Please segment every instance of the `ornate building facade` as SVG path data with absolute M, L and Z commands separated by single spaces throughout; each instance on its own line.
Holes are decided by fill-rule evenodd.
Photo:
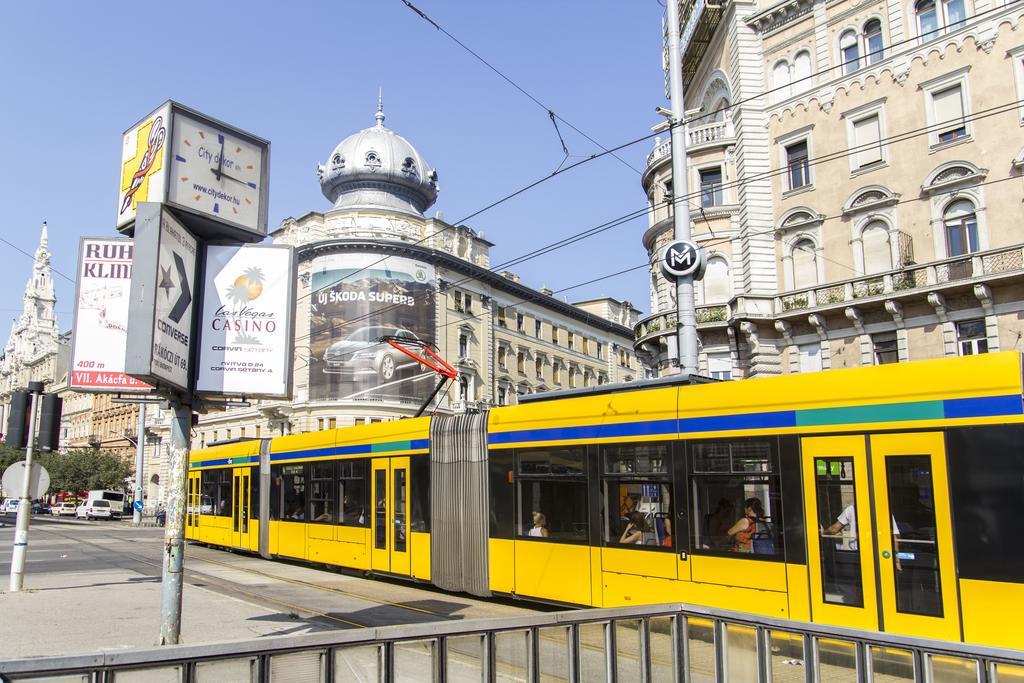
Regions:
M 1024 325 L 1024 235 L 1020 223 L 1024 160 L 1024 5 L 993 0 L 784 0 L 776 2 L 721 1 L 705 6 L 683 59 L 687 122 L 688 197 L 673 197 L 669 142 L 657 141 L 642 181 L 653 211 L 643 242 L 652 255 L 672 237 L 672 202 L 689 201 L 694 235 L 710 256 L 706 276 L 697 288 L 701 371 L 719 377 L 747 377 L 1020 348 Z M 666 345 L 674 343 L 675 291 L 656 269 L 651 270 L 652 314 L 635 325 L 636 349 L 663 371 L 671 371 Z M 681 2 L 683 26 L 703 3 Z
M 241 438 L 257 438 L 397 419 L 415 414 L 437 384 L 437 376 L 376 341 L 383 336 L 416 337 L 436 344 L 438 353 L 458 369 L 458 378 L 431 405 L 441 411 L 454 412 L 516 403 L 518 394 L 627 381 L 644 376 L 632 348 L 632 327 L 640 313 L 629 303 L 605 297 L 572 305 L 559 300 L 549 290 L 528 288 L 515 273 L 491 270 L 489 251 L 493 244 L 469 226 L 447 224 L 440 215 L 426 217 L 438 194 L 438 174 L 409 142 L 384 125 L 384 114 L 379 106 L 374 125 L 343 139 L 318 168 L 319 183 L 331 208 L 284 220 L 272 234 L 274 243 L 294 245 L 298 256 L 293 397 L 290 401 L 265 400 L 202 416 L 192 438 L 194 447 Z M 149 471 L 166 478 L 162 456 L 151 458 Z M 163 443 L 152 451 L 166 452 L 166 425 L 156 430 Z
M 0 419 L 1 429 L 5 430 L 12 391 L 27 388 L 29 382 L 38 381 L 49 387 L 66 372 L 69 355 L 69 339 L 60 335 L 55 310 L 56 300 L 51 268 L 47 226 L 44 221 L 31 273 L 24 292 L 22 313 L 14 320 L 11 332 L 0 360 Z

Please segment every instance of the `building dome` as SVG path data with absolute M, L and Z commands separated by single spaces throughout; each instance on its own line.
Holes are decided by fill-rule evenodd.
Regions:
M 379 209 L 422 217 L 437 198 L 437 175 L 408 141 L 383 125 L 385 116 L 379 103 L 374 126 L 362 130 L 346 138 L 336 146 L 323 165 L 318 164 L 318 173 L 323 194 L 333 203 L 335 209 Z

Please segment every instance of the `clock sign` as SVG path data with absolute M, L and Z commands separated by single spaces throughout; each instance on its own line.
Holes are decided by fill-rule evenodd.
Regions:
M 165 139 L 158 139 L 166 154 L 162 155 L 157 197 L 151 187 L 144 201 L 160 201 L 171 207 L 182 221 L 196 234 L 206 238 L 249 242 L 261 240 L 267 234 L 267 193 L 269 142 L 173 102 L 167 102 L 157 112 L 166 127 Z M 128 130 L 124 150 L 153 148 L 153 127 L 144 125 Z M 122 174 L 122 189 L 135 159 Z M 119 223 L 117 227 L 130 229 L 134 226 Z M 120 202 L 125 204 L 123 188 Z M 135 140 L 127 139 L 136 131 Z M 145 142 L 141 139 L 143 132 L 147 135 Z

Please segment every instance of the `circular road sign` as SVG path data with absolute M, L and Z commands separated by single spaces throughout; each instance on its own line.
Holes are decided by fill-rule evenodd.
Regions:
M 666 275 L 672 278 L 680 278 L 696 273 L 701 266 L 702 256 L 700 249 L 695 243 L 687 240 L 675 240 L 667 245 L 662 253 L 661 266 Z
M 14 463 L 5 470 L 2 477 L 3 488 L 10 493 L 20 496 L 24 482 L 26 469 L 24 461 L 19 461 Z M 36 499 L 45 494 L 49 488 L 50 482 L 49 474 L 40 463 L 32 463 L 29 487 L 29 499 Z
M 133 506 L 134 510 L 141 511 L 143 510 L 144 506 L 144 505 L 143 501 L 134 501 Z

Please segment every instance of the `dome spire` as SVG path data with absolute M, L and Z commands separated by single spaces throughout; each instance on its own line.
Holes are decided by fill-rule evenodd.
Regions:
M 378 102 L 377 111 L 375 115 L 375 118 L 377 122 L 376 126 L 383 127 L 385 116 L 383 112 L 382 92 L 382 88 L 379 88 Z

